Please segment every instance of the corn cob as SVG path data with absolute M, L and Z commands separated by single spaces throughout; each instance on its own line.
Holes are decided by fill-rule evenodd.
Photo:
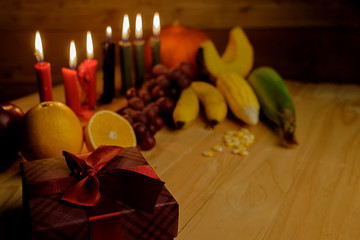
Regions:
M 249 83 L 253 88 L 259 100 L 261 106 L 261 110 L 268 119 L 279 126 L 283 132 L 283 143 L 287 146 L 292 146 L 297 144 L 295 136 L 296 120 L 295 115 L 295 111 L 291 97 L 285 84 L 280 75 L 273 69 L 269 67 L 262 67 L 253 71 L 250 75 L 248 79 Z
M 245 79 L 236 73 L 224 73 L 217 79 L 216 84 L 217 87 L 224 96 L 230 109 L 235 116 L 246 123 L 254 125 L 258 123 L 259 117 L 259 108 L 260 108 L 258 100 L 255 94 L 250 86 Z

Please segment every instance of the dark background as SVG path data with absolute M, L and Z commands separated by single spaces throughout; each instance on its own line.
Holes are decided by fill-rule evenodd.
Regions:
M 75 0 L 71 1 L 61 0 L 1 0 L 0 5 L 0 102 L 10 100 L 37 91 L 35 71 L 34 43 L 35 31 L 39 29 L 42 38 L 45 60 L 51 62 L 53 85 L 62 83 L 61 67 L 68 67 L 69 40 L 75 40 L 79 63 L 86 57 L 86 31 L 91 29 L 93 37 L 95 56 L 99 61 L 99 69 L 101 69 L 102 54 L 100 45 L 105 39 L 105 27 L 110 24 L 113 29 L 113 40 L 118 42 L 121 38 L 122 17 L 125 13 L 129 14 L 131 26 L 134 30 L 135 14 L 140 11 L 143 18 L 144 36 L 148 37 L 151 33 L 153 13 L 159 11 L 162 27 L 176 20 L 185 25 L 198 28 L 206 32 L 214 41 L 220 52 L 224 49 L 227 42 L 228 32 L 234 25 L 243 27 L 253 45 L 255 52 L 255 67 L 266 65 L 274 67 L 284 78 L 296 81 L 309 82 L 327 82 L 339 84 L 351 83 L 360 84 L 358 75 L 360 50 L 360 4 L 354 0 L 336 0 L 332 1 L 318 0 L 257 0 L 253 1 L 235 0 L 181 0 L 177 1 L 167 0 L 135 0 L 131 1 L 113 0 Z

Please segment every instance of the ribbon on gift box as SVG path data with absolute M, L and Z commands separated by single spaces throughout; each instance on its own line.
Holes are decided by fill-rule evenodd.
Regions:
M 31 192 L 32 197 L 63 193 L 61 200 L 86 208 L 89 220 L 89 225 L 90 239 L 121 239 L 121 230 L 120 213 L 114 203 L 114 199 L 120 201 L 136 209 L 145 211 L 149 213 L 153 213 L 157 198 L 162 190 L 164 183 L 157 176 L 149 165 L 138 166 L 120 169 L 111 167 L 112 163 L 120 160 L 116 157 L 123 148 L 115 146 L 101 146 L 90 153 L 77 155 L 64 151 L 66 162 L 71 172 L 71 177 L 54 179 L 31 184 Z

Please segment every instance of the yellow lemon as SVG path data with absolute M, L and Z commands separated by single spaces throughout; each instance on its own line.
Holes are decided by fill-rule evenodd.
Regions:
M 33 107 L 25 114 L 22 129 L 22 136 L 21 151 L 24 157 L 28 160 L 56 157 L 62 156 L 62 151 L 68 151 L 75 154 L 80 153 L 83 145 L 83 130 L 79 119 L 71 109 L 63 103 L 54 101 L 49 101 L 47 102 L 43 102 Z
M 87 124 L 85 130 L 85 140 L 87 148 L 91 151 L 95 149 L 101 145 L 113 145 L 123 147 L 133 147 L 137 145 L 136 136 L 133 129 L 131 125 L 125 118 L 118 114 L 112 111 L 106 110 L 100 110 L 93 115 Z

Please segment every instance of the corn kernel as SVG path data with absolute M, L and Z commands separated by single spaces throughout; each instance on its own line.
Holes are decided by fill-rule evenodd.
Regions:
M 240 131 L 244 134 L 249 134 L 249 130 L 246 128 L 242 128 Z
M 234 145 L 235 144 L 231 141 L 227 141 L 226 144 L 227 147 L 233 147 Z
M 241 137 L 245 136 L 243 135 L 245 134 L 241 131 L 237 131 L 236 134 L 236 136 Z
M 251 145 L 254 141 L 255 137 L 254 134 L 251 133 L 248 128 L 242 128 L 239 130 L 228 130 L 224 133 L 223 137 L 223 141 L 224 141 L 226 147 L 230 147 L 233 154 L 237 154 L 241 156 L 247 156 L 249 153 L 247 147 Z M 217 151 L 215 145 L 212 149 L 212 150 Z
M 214 151 L 221 152 L 223 151 L 223 147 L 222 146 L 218 144 L 218 145 L 213 146 L 212 148 Z
M 235 131 L 231 130 L 227 130 L 225 133 L 225 135 L 230 136 L 234 135 Z
M 233 147 L 235 147 L 235 148 L 240 146 L 240 142 L 238 141 L 234 141 L 233 143 Z
M 253 143 L 254 143 L 254 138 L 249 136 L 244 140 L 244 145 L 248 147 L 249 146 Z
M 239 153 L 238 154 L 242 156 L 247 156 L 249 154 L 248 150 L 244 149 L 245 150 L 239 150 Z
M 231 137 L 227 135 L 224 135 L 223 138 L 224 142 L 231 140 Z
M 234 154 L 239 154 L 240 150 L 238 148 L 234 148 L 230 151 Z
M 233 141 L 239 141 L 240 139 L 240 138 L 236 136 L 232 136 L 231 139 Z
M 255 135 L 253 134 L 249 134 L 248 137 L 250 141 L 250 142 L 254 142 L 255 139 Z
M 214 155 L 212 151 L 206 150 L 208 151 L 205 151 L 201 154 L 205 157 L 212 157 Z

